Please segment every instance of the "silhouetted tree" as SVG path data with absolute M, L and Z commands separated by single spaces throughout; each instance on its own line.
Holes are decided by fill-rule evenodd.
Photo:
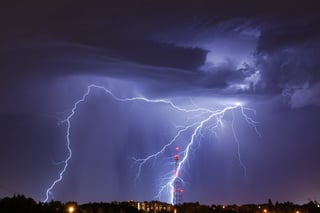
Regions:
M 320 213 L 320 208 L 318 207 L 316 202 L 312 201 L 311 201 L 307 204 L 303 205 L 303 209 L 304 207 L 308 212 L 309 213 Z
M 23 195 L 15 195 L 11 198 L 5 198 L 1 200 L 0 201 L 0 212 L 3 213 L 22 212 L 27 213 L 31 212 L 30 213 L 38 212 L 39 208 L 36 202 L 31 198 L 27 198 Z

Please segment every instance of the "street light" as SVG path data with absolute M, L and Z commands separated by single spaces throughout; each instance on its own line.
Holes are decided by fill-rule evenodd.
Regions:
M 76 213 L 77 211 L 77 204 L 74 202 L 70 202 L 66 204 L 66 212 L 69 213 Z
M 68 208 L 68 212 L 71 213 L 73 213 L 75 211 L 75 207 L 73 206 L 69 206 Z

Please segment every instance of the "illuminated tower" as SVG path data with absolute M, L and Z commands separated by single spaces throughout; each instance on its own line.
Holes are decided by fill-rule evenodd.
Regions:
M 179 161 L 180 157 L 178 153 L 177 153 L 174 158 L 175 160 L 175 175 L 173 197 L 173 203 L 174 205 L 181 204 L 182 202 L 182 192 L 183 194 L 182 184 L 181 180 L 179 176 L 178 165 L 179 167 Z M 179 152 L 179 147 L 176 147 L 176 151 Z

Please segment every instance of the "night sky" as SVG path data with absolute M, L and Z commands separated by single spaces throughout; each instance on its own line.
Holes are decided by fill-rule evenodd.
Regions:
M 235 130 L 239 139 L 241 159 L 246 168 L 246 176 L 239 162 L 236 143 L 232 135 L 230 113 L 224 118 L 225 126 L 212 132 L 207 128 L 192 151 L 182 175 L 185 181 L 183 200 L 187 202 L 240 204 L 266 202 L 269 198 L 273 201 L 303 203 L 313 200 L 320 200 L 320 28 L 319 1 L 256 1 L 206 0 L 182 1 L 172 0 L 154 1 L 150 0 L 112 1 L 31 1 L 1 1 L 0 16 L 0 197 L 24 194 L 40 201 L 45 199 L 45 191 L 59 175 L 68 152 L 66 148 L 66 123 L 60 123 L 69 115 L 74 104 L 87 90 L 87 85 L 94 84 L 104 86 L 120 97 L 142 97 L 171 100 L 181 107 L 206 107 L 217 109 L 238 102 L 257 111 L 248 114 L 256 121 L 261 137 L 241 118 L 239 110 L 235 110 Z M 138 168 L 132 158 L 143 158 L 157 151 L 174 137 L 179 126 L 200 115 L 183 115 L 166 105 L 140 102 L 120 102 L 94 88 L 86 102 L 80 105 L 71 121 L 70 138 L 73 155 L 63 179 L 52 191 L 51 199 L 65 201 L 74 200 L 79 202 L 125 200 L 154 200 L 167 173 L 173 170 L 173 159 L 175 144 L 159 157 L 150 161 L 142 167 L 141 176 L 136 178 Z M 185 136 L 178 141 L 183 145 L 189 138 Z M 169 201 L 164 194 L 159 200 Z

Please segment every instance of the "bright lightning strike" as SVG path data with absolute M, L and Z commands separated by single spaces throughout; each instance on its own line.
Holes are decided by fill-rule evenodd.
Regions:
M 237 150 L 238 158 L 240 165 L 244 170 L 244 174 L 246 177 L 246 168 L 244 164 L 241 159 L 240 148 L 240 144 L 234 128 L 234 123 L 235 119 L 234 110 L 240 108 L 241 114 L 248 124 L 253 126 L 254 129 L 259 136 L 262 136 L 258 131 L 256 126 L 257 122 L 255 122 L 252 118 L 248 116 L 245 112 L 247 110 L 255 112 L 253 109 L 243 107 L 240 103 L 235 103 L 237 104 L 231 106 L 227 106 L 220 110 L 216 110 L 214 111 L 207 109 L 204 110 L 205 116 L 201 119 L 189 125 L 185 126 L 180 130 L 178 132 L 170 142 L 164 146 L 162 148 L 160 151 L 145 158 L 136 160 L 139 164 L 139 171 L 141 171 L 141 167 L 150 159 L 156 157 L 160 154 L 169 146 L 174 143 L 179 136 L 185 132 L 191 129 L 192 133 L 187 142 L 187 146 L 182 152 L 182 158 L 179 162 L 175 174 L 170 177 L 166 184 L 163 185 L 160 189 L 158 196 L 165 191 L 170 191 L 170 203 L 174 204 L 174 183 L 178 180 L 183 182 L 183 181 L 179 175 L 189 157 L 191 149 L 197 141 L 197 137 L 200 136 L 201 138 L 201 132 L 203 128 L 207 125 L 211 126 L 211 131 L 223 125 L 223 120 L 225 113 L 230 112 L 232 113 L 232 117 L 231 128 L 234 139 L 237 145 Z M 197 112 L 201 112 L 203 110 L 199 108 Z
M 71 140 L 70 142 L 71 119 L 76 113 L 77 108 L 81 103 L 85 102 L 87 97 L 91 94 L 92 89 L 98 89 L 103 91 L 114 99 L 120 102 L 141 101 L 156 104 L 167 104 L 174 110 L 182 113 L 186 113 L 194 118 L 185 125 L 179 126 L 179 129 L 172 139 L 157 152 L 150 155 L 144 158 L 136 159 L 138 158 L 133 158 L 138 165 L 138 172 L 137 177 L 139 177 L 143 167 L 149 160 L 157 157 L 164 153 L 165 150 L 172 145 L 184 134 L 191 131 L 191 134 L 184 148 L 180 152 L 182 157 L 177 166 L 175 173 L 169 176 L 165 184 L 163 184 L 159 191 L 158 196 L 165 192 L 169 192 L 169 202 L 173 204 L 174 188 L 174 183 L 177 179 L 183 181 L 179 175 L 183 169 L 190 155 L 190 153 L 195 144 L 199 145 L 200 141 L 199 137 L 202 138 L 202 131 L 208 128 L 215 133 L 215 129 L 223 126 L 223 118 L 227 112 L 231 112 L 233 118 L 231 124 L 231 128 L 233 136 L 238 148 L 237 152 L 240 164 L 243 168 L 246 175 L 246 168 L 241 159 L 240 150 L 240 144 L 234 128 L 234 120 L 235 122 L 234 110 L 238 109 L 246 122 L 253 127 L 256 133 L 261 136 L 256 127 L 257 122 L 252 119 L 246 112 L 250 111 L 255 113 L 255 110 L 243 106 L 240 102 L 236 102 L 234 105 L 226 106 L 222 109 L 214 110 L 207 108 L 198 107 L 194 105 L 192 109 L 183 108 L 175 104 L 171 100 L 161 99 L 150 99 L 143 97 L 120 98 L 115 95 L 109 90 L 102 86 L 92 84 L 87 87 L 87 91 L 83 94 L 82 98 L 75 102 L 71 111 L 71 112 L 62 123 L 66 123 L 67 127 L 66 136 L 66 145 L 68 152 L 67 158 L 63 161 L 63 168 L 60 172 L 58 178 L 53 181 L 46 191 L 46 197 L 43 202 L 48 201 L 53 189 L 58 183 L 62 181 L 64 173 L 66 172 L 69 162 L 72 157 L 72 150 L 70 146 Z

